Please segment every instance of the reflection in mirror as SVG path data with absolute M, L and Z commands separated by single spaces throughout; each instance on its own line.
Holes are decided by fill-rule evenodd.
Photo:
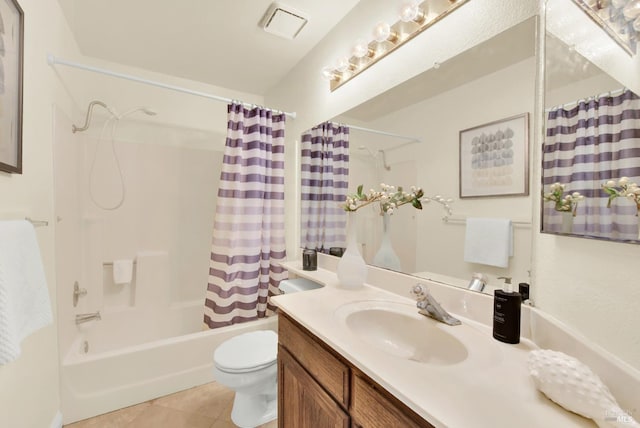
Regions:
M 400 207 L 386 221 L 386 232 L 403 272 L 463 287 L 469 284 L 474 273 L 482 273 L 488 278 L 489 286 L 501 286 L 498 276 L 512 277 L 515 283 L 529 281 L 531 250 L 531 199 L 529 195 L 484 197 L 459 199 L 459 163 L 460 131 L 506 118 L 533 112 L 536 79 L 535 36 L 537 22 L 535 16 L 446 61 L 333 119 L 333 123 L 356 125 L 348 130 L 349 143 L 347 193 L 352 195 L 361 184 L 366 192 L 371 188 L 379 190 L 380 183 L 403 187 L 408 192 L 413 185 L 422 188 L 426 196 L 440 196 L 444 199 L 452 198 L 453 216 L 448 216 L 444 205 L 432 202 L 423 203 L 423 209 L 414 209 L 410 203 Z M 465 261 L 466 219 L 475 217 L 512 220 L 513 255 L 505 267 Z M 385 225 L 379 207 L 370 206 L 357 210 L 358 220 L 357 242 L 366 262 L 372 265 L 384 237 Z M 312 183 L 305 173 L 303 165 L 303 200 L 312 198 L 305 194 L 305 185 Z M 361 130 L 361 128 L 385 131 L 396 136 L 382 135 Z M 479 243 L 479 249 L 493 249 L 489 241 Z M 308 220 L 308 210 L 303 209 L 303 223 Z M 411 141 L 401 136 L 415 137 L 420 141 Z M 303 144 L 303 164 L 306 151 Z
M 543 150 L 542 181 L 543 187 L 542 210 L 542 231 L 548 233 L 560 233 L 574 236 L 640 243 L 638 216 L 640 191 L 636 185 L 640 183 L 640 99 L 631 88 L 640 86 L 640 76 L 636 74 L 622 82 L 594 64 L 603 53 L 619 51 L 628 60 L 626 53 L 597 26 L 587 27 L 593 23 L 585 19 L 575 4 L 567 0 L 552 0 L 548 4 L 545 65 L 546 75 L 545 101 L 546 134 Z M 573 34 L 582 33 L 593 35 L 586 50 Z

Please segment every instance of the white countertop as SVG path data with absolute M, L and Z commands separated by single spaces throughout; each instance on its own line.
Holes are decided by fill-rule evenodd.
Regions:
M 551 428 L 594 427 L 596 423 L 565 410 L 551 401 L 537 390 L 527 371 L 526 360 L 529 351 L 538 347 L 530 340 L 524 339 L 517 345 L 504 344 L 493 339 L 490 327 L 473 320 L 451 313 L 462 321 L 462 325 L 452 327 L 441 323 L 437 325 L 465 344 L 469 353 L 465 361 L 450 365 L 432 365 L 399 358 L 380 351 L 372 351 L 372 347 L 353 334 L 334 314 L 337 309 L 346 304 L 363 300 L 388 301 L 406 304 L 416 304 L 411 299 L 368 285 L 356 290 L 340 288 L 335 273 L 322 269 L 312 272 L 302 271 L 297 262 L 287 262 L 282 265 L 296 275 L 309 278 L 323 284 L 323 288 L 304 292 L 273 297 L 272 302 L 288 315 L 326 343 L 351 363 L 378 383 L 433 425 L 437 427 L 465 428 L 498 427 L 547 427 Z

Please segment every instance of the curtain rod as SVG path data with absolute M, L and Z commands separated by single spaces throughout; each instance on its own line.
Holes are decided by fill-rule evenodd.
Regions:
M 595 99 L 607 96 L 611 96 L 620 94 L 627 90 L 627 88 L 620 88 L 596 95 L 570 102 L 565 104 L 561 104 L 556 106 L 545 109 L 545 112 L 549 113 L 548 112 L 562 108 L 565 109 L 571 106 L 577 105 L 581 102 L 587 101 L 591 99 Z
M 391 133 L 374 129 L 366 128 L 348 124 L 342 122 L 342 125 L 349 127 L 349 128 L 371 133 L 399 138 L 413 141 L 419 143 L 423 141 L 419 138 L 392 133 Z
M 51 54 L 47 54 L 47 61 L 50 66 L 58 64 L 106 75 L 145 84 L 184 93 L 224 102 L 230 103 L 236 100 L 186 88 L 146 79 L 135 76 L 109 70 L 66 60 L 56 57 Z M 291 117 L 292 119 L 296 119 L 296 112 L 282 112 L 287 116 Z M 242 102 L 243 105 L 248 107 L 255 106 L 255 104 Z M 272 110 L 278 112 L 281 110 Z

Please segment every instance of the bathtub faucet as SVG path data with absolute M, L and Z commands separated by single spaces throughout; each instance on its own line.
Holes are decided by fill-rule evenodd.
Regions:
M 99 311 L 93 313 L 80 314 L 76 314 L 75 318 L 75 322 L 76 324 L 80 324 L 94 320 L 101 320 L 101 316 Z

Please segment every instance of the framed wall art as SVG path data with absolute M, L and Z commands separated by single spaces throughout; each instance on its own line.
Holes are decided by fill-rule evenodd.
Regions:
M 459 198 L 513 196 L 525 196 L 529 194 L 528 142 L 529 136 L 528 113 L 518 115 L 461 131 L 459 135 L 460 145 L 459 168 Z
M 22 174 L 22 117 L 23 85 L 23 56 L 24 24 L 23 11 L 16 0 L 0 0 L 0 171 Z

